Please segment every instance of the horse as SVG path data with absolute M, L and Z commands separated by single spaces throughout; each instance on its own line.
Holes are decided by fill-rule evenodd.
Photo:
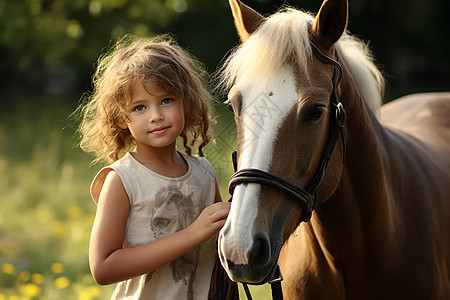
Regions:
M 241 41 L 218 70 L 221 87 L 228 92 L 228 102 L 234 110 L 237 135 L 237 171 L 230 181 L 232 204 L 228 219 L 219 234 L 218 250 L 221 263 L 232 281 L 261 284 L 271 281 L 279 266 L 284 278 L 282 286 L 285 299 L 450 299 L 450 92 L 413 94 L 382 105 L 382 98 L 385 81 L 365 43 L 347 33 L 348 0 L 324 0 L 316 16 L 290 7 L 284 7 L 266 18 L 238 0 L 229 0 L 236 28 Z

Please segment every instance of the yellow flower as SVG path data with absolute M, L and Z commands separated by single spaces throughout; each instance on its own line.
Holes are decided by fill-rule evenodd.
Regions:
M 5 263 L 3 264 L 2 264 L 1 268 L 3 273 L 7 274 L 11 274 L 15 273 L 15 269 L 14 265 L 13 265 L 9 263 Z
M 68 207 L 66 212 L 69 218 L 72 219 L 77 219 L 81 217 L 82 215 L 82 209 L 80 207 L 76 206 L 71 206 L 69 207 Z
M 47 221 L 52 218 L 52 215 L 49 209 L 45 207 L 43 207 L 36 210 L 36 218 L 41 222 Z
M 67 288 L 70 284 L 70 280 L 66 277 L 59 277 L 54 280 L 54 284 L 56 288 L 61 289 Z
M 23 282 L 25 282 L 29 280 L 30 278 L 30 273 L 27 271 L 24 271 L 20 272 L 19 276 L 19 280 Z
M 84 287 L 78 294 L 78 300 L 89 300 L 101 297 L 102 295 L 102 290 L 100 287 L 96 286 L 87 286 L 89 287 Z
M 83 290 L 78 293 L 78 300 L 91 300 L 92 298 L 88 291 L 87 290 Z
M 53 273 L 58 274 L 62 273 L 64 271 L 64 267 L 63 264 L 56 262 L 51 265 L 51 269 Z
M 4 294 L 0 294 L 0 300 L 6 300 L 6 296 Z
M 89 292 L 92 297 L 97 298 L 101 297 L 102 295 L 103 290 L 100 287 L 96 286 L 91 286 L 87 289 L 89 289 Z
M 25 296 L 33 298 L 39 296 L 41 291 L 40 287 L 34 284 L 30 283 L 22 286 L 21 289 L 22 292 Z
M 31 278 L 32 282 L 37 283 L 35 284 L 40 284 L 44 283 L 45 280 L 43 275 L 38 273 L 35 273 L 31 275 Z
M 68 234 L 68 231 L 66 227 L 62 223 L 58 221 L 53 221 L 51 227 L 52 225 L 52 231 L 53 235 L 59 238 L 66 238 Z

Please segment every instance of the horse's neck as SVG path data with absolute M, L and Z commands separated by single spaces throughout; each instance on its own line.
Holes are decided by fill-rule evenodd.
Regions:
M 341 99 L 347 112 L 346 131 L 346 158 L 339 185 L 332 197 L 317 207 L 314 217 L 306 228 L 319 243 L 322 252 L 333 259 L 328 259 L 327 264 L 333 262 L 337 264 L 335 268 L 339 269 L 339 263 L 352 266 L 353 270 L 346 270 L 348 276 L 358 276 L 362 269 L 367 267 L 367 255 L 382 256 L 388 254 L 382 251 L 391 251 L 392 244 L 395 239 L 395 219 L 393 215 L 394 209 L 390 201 L 389 192 L 385 179 L 384 168 L 386 161 L 385 152 L 380 137 L 383 133 L 383 128 L 372 113 L 368 111 L 367 107 L 357 92 L 352 79 L 346 74 L 343 78 L 341 85 Z M 379 253 L 369 253 L 376 248 Z M 353 263 L 348 265 L 345 261 Z

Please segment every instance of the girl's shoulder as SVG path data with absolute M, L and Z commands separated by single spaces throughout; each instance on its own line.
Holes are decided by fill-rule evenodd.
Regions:
M 125 170 L 130 167 L 131 164 L 133 164 L 133 160 L 131 154 L 127 153 L 124 157 L 109 165 L 104 167 L 98 171 L 93 180 L 90 187 L 90 193 L 93 200 L 97 203 L 99 198 L 99 196 L 107 176 L 111 171 L 117 172 L 122 179 L 121 172 L 122 174 L 122 170 Z
M 188 162 L 190 168 L 194 169 L 209 175 L 215 176 L 215 174 L 214 169 L 212 165 L 206 158 L 197 156 L 191 156 L 185 155 L 183 154 L 184 159 Z

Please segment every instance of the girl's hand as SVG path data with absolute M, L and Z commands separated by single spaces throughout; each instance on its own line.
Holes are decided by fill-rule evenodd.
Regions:
M 195 221 L 191 225 L 186 228 L 190 231 L 190 236 L 201 244 L 205 242 L 219 230 L 222 228 L 225 223 L 231 207 L 231 203 L 227 202 L 219 202 L 207 207 L 206 207 Z

